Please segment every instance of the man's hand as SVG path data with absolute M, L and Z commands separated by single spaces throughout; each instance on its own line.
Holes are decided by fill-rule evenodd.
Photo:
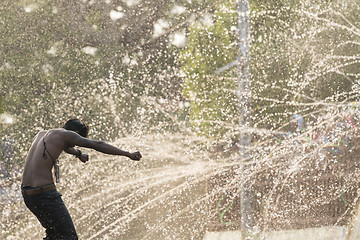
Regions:
M 136 152 L 130 153 L 128 157 L 133 160 L 138 161 L 142 158 L 142 156 L 140 152 L 138 151 Z
M 84 164 L 85 163 L 89 160 L 89 158 L 88 154 L 85 154 L 83 153 L 78 157 L 80 161 L 81 160 Z

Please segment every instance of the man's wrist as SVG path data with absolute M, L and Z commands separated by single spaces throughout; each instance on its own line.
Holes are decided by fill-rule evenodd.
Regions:
M 78 153 L 74 156 L 76 156 L 76 158 L 80 158 L 82 154 L 81 150 L 77 149 Z

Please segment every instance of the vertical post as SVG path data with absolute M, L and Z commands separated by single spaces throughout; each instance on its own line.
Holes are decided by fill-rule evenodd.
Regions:
M 238 86 L 237 93 L 239 100 L 239 107 L 240 114 L 239 118 L 240 130 L 240 154 L 241 158 L 240 169 L 239 168 L 241 181 L 240 180 L 241 187 L 240 191 L 241 215 L 241 225 L 242 239 L 247 239 L 247 236 L 250 231 L 253 224 L 253 214 L 251 200 L 252 200 L 251 185 L 245 182 L 249 166 L 248 168 L 243 161 L 250 156 L 251 142 L 251 137 L 250 133 L 244 131 L 250 128 L 250 105 L 251 93 L 250 70 L 249 61 L 250 63 L 250 55 L 249 10 L 249 0 L 238 0 L 238 12 L 239 16 L 238 20 L 239 40 L 239 53 L 238 76 Z

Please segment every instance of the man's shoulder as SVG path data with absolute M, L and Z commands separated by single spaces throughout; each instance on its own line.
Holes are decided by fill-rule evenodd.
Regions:
M 49 132 L 66 132 L 69 131 L 63 128 L 53 128 L 55 129 L 50 129 Z
M 74 131 L 63 129 L 65 128 L 55 128 L 57 129 L 53 129 L 49 130 L 49 134 L 56 134 L 63 135 L 67 135 L 71 134 L 70 135 L 75 133 Z
M 47 134 L 49 135 L 55 133 L 60 133 L 62 130 L 60 128 L 56 128 L 56 129 L 40 130 L 38 133 L 39 135 L 43 135 Z M 64 128 L 63 130 L 65 130 Z
M 41 131 L 40 130 L 39 135 L 42 135 L 46 137 L 47 138 L 54 138 L 63 137 L 69 133 L 69 131 L 65 129 L 61 128 L 57 128 L 48 130 Z
M 76 133 L 72 131 L 61 128 L 56 128 L 58 129 L 52 129 L 47 132 L 48 136 L 45 135 L 45 138 L 52 139 L 50 140 L 55 141 L 59 144 L 63 144 L 62 143 L 66 144 L 77 136 L 75 136 Z

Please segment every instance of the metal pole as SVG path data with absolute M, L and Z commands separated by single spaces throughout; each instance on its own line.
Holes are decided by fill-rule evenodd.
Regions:
M 249 12 L 249 4 L 248 0 L 238 0 L 238 12 L 239 16 L 238 20 L 239 42 L 239 53 L 238 76 L 238 85 L 237 94 L 239 99 L 240 111 L 239 123 L 241 128 L 239 141 L 240 143 L 240 152 L 241 160 L 240 169 L 241 187 L 240 191 L 241 215 L 241 230 L 243 239 L 247 239 L 247 236 L 253 224 L 253 213 L 251 204 L 252 196 L 250 185 L 245 183 L 248 168 L 244 163 L 245 159 L 249 157 L 250 153 L 249 151 L 251 146 L 251 137 L 249 133 L 245 133 L 244 130 L 250 128 L 250 108 L 251 90 L 249 58 L 250 53 Z

